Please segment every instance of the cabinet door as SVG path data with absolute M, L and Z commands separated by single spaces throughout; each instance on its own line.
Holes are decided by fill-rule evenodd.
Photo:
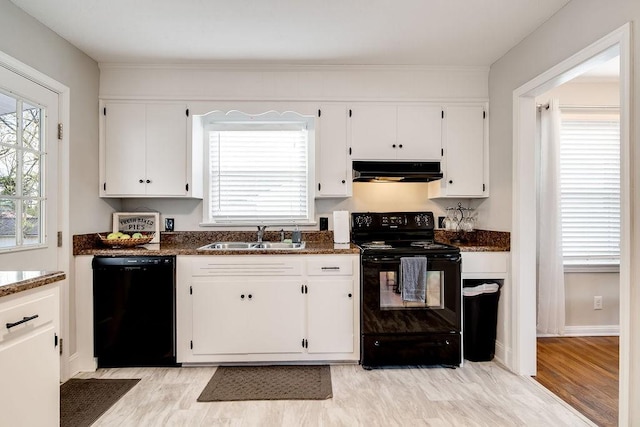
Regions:
M 442 139 L 442 107 L 438 106 L 399 106 L 397 112 L 397 160 L 428 160 L 439 161 L 441 157 Z
M 146 109 L 146 179 L 146 195 L 151 196 L 186 196 L 187 172 L 187 125 L 186 106 L 179 104 L 147 104 Z
M 301 342 L 304 337 L 304 298 L 299 280 L 280 280 L 271 278 L 262 281 L 234 280 L 226 282 L 197 282 L 193 284 L 193 354 L 234 354 L 267 353 L 290 353 L 303 352 Z
M 107 195 L 144 195 L 146 191 L 146 158 L 145 154 L 146 134 L 145 126 L 146 120 L 146 110 L 144 104 L 125 103 L 108 103 L 105 107 L 104 118 L 104 155 L 105 179 L 103 191 Z
M 395 160 L 397 148 L 396 141 L 396 118 L 397 110 L 396 106 L 382 105 L 368 105 L 352 108 L 352 115 L 350 119 L 351 135 L 352 159 L 363 160 Z
M 270 278 L 251 284 L 246 306 L 250 307 L 249 314 L 248 334 L 250 338 L 251 348 L 251 353 L 298 353 L 304 351 L 301 342 L 304 337 L 304 296 L 302 292 L 302 284 L 300 280 L 285 280 Z
M 308 280 L 308 352 L 313 353 L 352 353 L 354 349 L 354 318 L 353 277 L 344 278 L 322 279 Z
M 317 170 L 318 182 L 316 196 L 321 197 L 347 197 L 351 195 L 352 182 L 351 175 L 351 166 L 348 155 L 347 136 L 347 108 L 343 105 L 323 105 L 320 109 L 321 113 L 319 119 L 319 136 Z
M 466 196 L 483 196 L 484 174 L 484 108 L 480 106 L 455 106 L 446 108 L 445 123 L 445 149 L 446 167 L 444 181 L 446 188 L 447 197 Z
M 0 345 L 0 375 L 3 384 L 0 388 L 0 400 L 4 409 L 2 413 L 2 425 L 13 426 L 59 426 L 59 363 L 58 348 L 54 346 L 54 327 L 50 326 Z
M 245 302 L 248 289 L 241 283 L 234 282 L 218 283 L 209 281 L 192 283 L 193 329 L 193 354 L 243 354 L 248 352 L 250 347 L 248 341 L 247 331 L 248 327 L 248 308 Z

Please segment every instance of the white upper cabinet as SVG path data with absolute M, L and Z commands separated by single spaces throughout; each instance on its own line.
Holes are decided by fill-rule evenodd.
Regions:
M 350 115 L 352 158 L 358 160 L 366 159 L 367 160 L 385 160 L 396 159 L 397 155 L 396 132 L 396 119 L 397 107 L 388 105 L 363 105 L 350 109 Z
M 439 160 L 441 155 L 442 117 L 442 110 L 440 106 L 426 105 L 390 105 L 363 105 L 351 108 L 350 115 L 352 158 L 356 160 L 406 160 L 410 161 Z
M 440 160 L 441 152 L 442 126 L 442 108 L 439 106 L 399 106 L 397 110 L 397 129 L 398 159 L 407 160 Z
M 446 106 L 444 112 L 443 153 L 442 165 L 444 176 L 441 180 L 429 183 L 429 198 L 475 198 L 488 197 L 489 193 L 488 182 L 488 149 L 486 115 L 486 104 L 472 105 Z
M 140 103 L 130 102 L 106 102 L 101 105 L 100 167 L 100 196 L 105 197 L 199 197 L 192 192 L 191 146 L 188 140 L 188 112 L 186 104 Z
M 316 174 L 317 178 L 316 189 L 316 197 L 349 197 L 352 193 L 351 163 L 349 153 L 347 129 L 348 118 L 346 105 L 332 104 L 320 105 L 318 116 L 319 126 L 319 142 L 317 146 L 317 163 Z

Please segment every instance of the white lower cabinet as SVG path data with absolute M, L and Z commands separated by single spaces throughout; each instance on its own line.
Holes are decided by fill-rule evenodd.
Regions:
M 12 295 L 0 299 L 0 321 L 3 331 L 0 335 L 0 376 L 2 383 L 0 390 L 0 408 L 2 408 L 2 425 L 13 426 L 57 426 L 59 422 L 59 349 L 57 345 L 58 313 L 59 302 L 57 285 L 48 285 L 41 288 Z M 6 326 L 23 321 L 12 328 Z
M 264 280 L 249 280 L 245 281 L 231 280 L 194 282 L 192 286 L 193 328 L 193 354 L 199 355 L 206 354 L 288 353 L 300 353 L 303 349 L 301 342 L 304 336 L 303 320 L 304 316 L 304 298 L 302 286 L 299 280 L 269 278 Z
M 326 361 L 334 360 L 359 361 L 359 255 L 221 255 L 217 256 L 179 256 L 177 263 L 177 361 L 184 364 L 196 363 Z
M 353 296 L 354 282 L 350 276 L 349 278 L 338 278 L 330 280 L 324 279 L 310 279 L 308 283 L 308 301 L 307 312 L 309 341 L 308 346 L 308 353 L 352 353 L 354 349 L 354 330 L 353 326 L 354 300 Z

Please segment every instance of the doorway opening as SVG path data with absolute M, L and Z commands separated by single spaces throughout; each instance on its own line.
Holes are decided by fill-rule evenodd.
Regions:
M 619 407 L 620 421 L 624 423 L 629 406 L 629 383 L 628 376 L 630 369 L 628 334 L 630 327 L 630 247 L 631 202 L 630 185 L 630 139 L 629 134 L 630 112 L 630 24 L 626 25 L 582 50 L 514 91 L 513 98 L 514 147 L 513 190 L 512 275 L 514 292 L 512 301 L 513 311 L 513 369 L 521 375 L 536 375 L 536 323 L 537 279 L 536 262 L 538 228 L 531 225 L 537 223 L 536 173 L 535 157 L 536 151 L 536 97 L 619 55 L 620 59 L 620 189 L 621 198 L 620 205 L 620 379 Z
M 620 210 L 619 55 L 573 79 L 537 97 L 540 126 L 538 172 L 538 252 L 537 381 L 598 425 L 618 425 L 619 320 L 620 290 L 619 266 Z

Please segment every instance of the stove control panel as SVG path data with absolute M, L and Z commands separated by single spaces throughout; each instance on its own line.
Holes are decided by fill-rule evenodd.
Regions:
M 373 231 L 394 229 L 401 230 L 434 230 L 434 217 L 432 212 L 394 212 L 392 213 L 352 213 L 352 229 L 357 230 L 369 230 Z
M 402 215 L 384 215 L 380 217 L 381 226 L 386 227 L 395 228 L 404 226 L 407 224 L 407 220 L 406 216 Z

